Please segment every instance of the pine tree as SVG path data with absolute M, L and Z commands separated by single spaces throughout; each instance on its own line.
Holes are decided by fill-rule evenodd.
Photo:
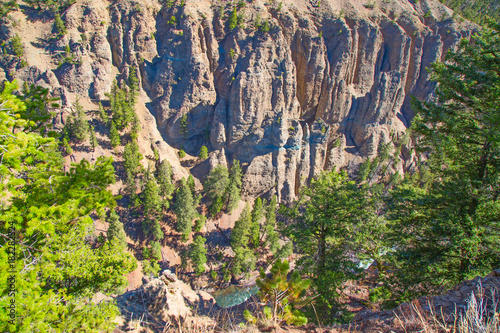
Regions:
M 0 281 L 7 281 L 14 269 L 17 281 L 22 282 L 13 298 L 8 296 L 10 288 L 6 283 L 0 284 L 0 293 L 5 296 L 0 299 L 0 331 L 16 332 L 57 331 L 63 327 L 68 331 L 80 331 L 83 326 L 88 331 L 112 331 L 115 325 L 111 322 L 120 313 L 113 303 L 104 301 L 98 304 L 88 303 L 88 297 L 98 292 L 113 293 L 127 283 L 126 275 L 137 267 L 131 255 L 125 252 L 116 239 L 106 242 L 100 242 L 92 236 L 95 230 L 91 215 L 101 215 L 103 210 L 115 208 L 116 204 L 113 194 L 106 189 L 115 182 L 113 163 L 111 158 L 99 157 L 93 164 L 85 160 L 71 166 L 69 170 L 64 170 L 57 140 L 47 135 L 30 131 L 24 116 L 36 110 L 27 110 L 27 105 L 14 94 L 15 86 L 5 81 L 0 96 L 0 147 L 10 147 L 3 152 L 0 174 L 0 191 L 10 199 L 3 202 L 0 212 L 0 233 L 16 240 L 16 256 L 10 261 L 6 259 L 12 256 L 8 239 L 0 236 Z M 16 319 L 10 323 L 7 310 L 13 299 L 16 304 Z M 19 182 L 19 174 L 30 181 Z
M 237 14 L 236 7 L 234 7 L 231 13 L 229 20 L 229 30 L 232 30 L 236 28 L 237 27 L 238 19 Z
M 265 234 L 265 241 L 269 247 L 270 253 L 275 253 L 279 248 L 279 235 L 276 230 L 276 210 L 277 200 L 275 196 L 273 196 L 270 202 L 267 207 L 266 215 Z
M 236 277 L 243 273 L 248 276 L 251 272 L 255 270 L 256 260 L 255 255 L 253 251 L 247 247 L 240 247 L 232 250 L 235 252 L 235 256 L 233 259 L 231 271 L 234 276 Z
M 111 121 L 110 132 L 109 134 L 110 142 L 113 148 L 116 148 L 121 143 L 120 136 L 117 129 L 115 122 L 112 119 Z
M 150 177 L 146 184 L 145 189 L 143 194 L 144 198 L 143 203 L 144 201 L 144 211 L 147 215 L 152 216 L 157 216 L 161 211 L 162 205 L 162 201 L 159 194 L 159 188 L 154 178 L 155 177 Z
M 219 165 L 210 172 L 205 181 L 204 185 L 204 189 L 206 193 L 210 203 L 209 210 L 212 215 L 216 215 L 221 211 L 226 200 L 226 191 L 229 184 L 229 173 L 227 168 L 223 166 Z
M 172 195 L 175 189 L 174 183 L 173 185 L 172 180 L 172 170 L 170 165 L 165 158 L 160 164 L 158 168 L 156 177 L 160 188 L 160 194 L 163 199 L 163 204 L 165 209 L 168 209 L 170 205 L 168 201 L 172 199 Z
M 252 224 L 250 208 L 248 204 L 247 204 L 241 214 L 239 218 L 235 223 L 235 225 L 231 233 L 231 245 L 234 251 L 239 248 L 247 247 L 250 241 L 251 231 L 251 222 Z
M 89 129 L 90 137 L 90 144 L 92 148 L 92 151 L 95 152 L 95 149 L 98 144 L 94 129 L 91 125 Z
M 140 161 L 142 160 L 142 156 L 139 151 L 139 147 L 136 141 L 131 141 L 125 146 L 123 156 L 125 171 L 130 174 L 134 176 L 138 173 L 138 169 L 140 166 Z
M 80 104 L 78 99 L 77 99 L 71 114 L 68 118 L 67 122 L 67 126 L 68 130 L 70 136 L 80 142 L 84 141 L 86 139 L 89 132 L 89 125 L 85 115 L 84 107 Z
M 101 120 L 103 124 L 107 125 L 109 121 L 109 118 L 101 102 L 99 102 L 98 105 L 99 115 Z
M 229 213 L 235 208 L 236 208 L 241 198 L 242 174 L 241 166 L 238 160 L 234 160 L 230 171 L 229 180 L 229 185 L 227 189 L 227 196 L 228 203 L 227 205 Z
M 164 234 L 160 225 L 158 221 L 156 220 L 153 221 L 151 228 L 151 233 L 156 241 L 160 241 L 164 239 Z
M 205 246 L 206 239 L 199 235 L 194 239 L 194 240 L 190 247 L 189 256 L 191 261 L 195 268 L 195 273 L 199 276 L 205 272 L 205 266 L 203 265 L 207 262 L 206 253 L 207 255 L 207 250 Z
M 176 200 L 173 209 L 177 217 L 177 223 L 176 230 L 182 234 L 183 241 L 186 241 L 192 229 L 193 221 L 195 217 L 196 211 L 195 200 L 193 197 L 192 192 L 184 178 L 179 188 L 176 192 Z
M 200 149 L 199 156 L 198 154 L 199 159 L 204 160 L 208 158 L 208 150 L 206 146 L 202 146 Z
M 397 250 L 391 258 L 398 268 L 393 281 L 403 293 L 397 297 L 401 300 L 412 298 L 423 292 L 434 291 L 453 286 L 463 280 L 488 273 L 499 264 L 500 233 L 498 227 L 498 216 L 500 212 L 497 199 L 499 195 L 498 182 L 500 175 L 500 134 L 499 111 L 500 79 L 500 24 L 492 23 L 490 28 L 482 30 L 480 34 L 472 37 L 472 41 L 462 40 L 457 51 L 448 54 L 444 63 L 439 62 L 432 65 L 431 78 L 438 83 L 435 100 L 424 102 L 415 102 L 413 106 L 416 112 L 412 127 L 419 153 L 425 156 L 420 174 L 408 175 L 403 183 L 392 192 L 388 215 L 391 221 L 394 246 Z M 427 180 L 425 185 L 421 180 L 424 172 Z
M 289 263 L 278 259 L 271 269 L 271 275 L 269 278 L 261 269 L 260 278 L 255 282 L 259 288 L 258 295 L 261 301 L 267 305 L 263 310 L 266 317 L 277 325 L 284 321 L 289 325 L 294 325 L 299 326 L 307 324 L 307 319 L 302 311 L 297 309 L 312 301 L 306 298 L 306 293 L 311 281 L 302 279 L 297 271 L 294 271 L 288 280 L 289 268 Z
M 260 220 L 262 219 L 264 211 L 263 203 L 261 198 L 256 198 L 254 202 L 254 205 L 252 209 L 251 218 L 251 232 L 250 230 L 251 238 L 251 244 L 252 242 L 254 248 L 257 248 L 259 246 L 260 234 L 261 230 L 260 229 Z
M 126 240 L 126 236 L 123 228 L 123 224 L 120 221 L 119 215 L 114 211 L 116 210 L 111 210 L 108 217 L 107 222 L 109 223 L 109 227 L 107 231 L 107 236 L 108 240 L 117 239 L 120 245 L 122 246 L 126 246 L 127 242 Z
M 287 226 L 283 230 L 284 235 L 293 240 L 297 251 L 301 256 L 297 263 L 297 267 L 310 276 L 315 292 L 321 295 L 316 299 L 316 305 L 324 307 L 325 311 L 318 315 L 321 321 L 329 323 L 342 306 L 339 302 L 336 290 L 343 283 L 348 280 L 354 278 L 359 269 L 349 256 L 359 248 L 356 242 L 356 234 L 358 227 L 367 217 L 368 204 L 366 203 L 365 194 L 357 184 L 350 180 L 345 172 L 338 172 L 334 171 L 321 173 L 317 178 L 312 180 L 310 186 L 301 191 L 298 202 L 292 207 L 283 209 L 283 213 L 288 217 Z
M 130 68 L 128 80 L 128 86 L 130 90 L 131 95 L 130 99 L 132 107 L 136 102 L 139 89 L 139 81 L 137 73 L 137 70 L 135 66 L 131 66 Z

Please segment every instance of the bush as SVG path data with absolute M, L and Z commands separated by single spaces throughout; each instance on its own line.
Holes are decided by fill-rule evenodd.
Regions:
M 56 12 L 55 17 L 54 24 L 58 33 L 59 38 L 60 37 L 66 34 L 67 30 L 64 22 L 61 18 L 60 14 Z
M 178 153 L 178 154 L 180 158 L 184 158 L 186 155 L 185 151 L 181 148 Z
M 204 160 L 208 158 L 208 150 L 206 146 L 202 146 L 200 149 L 200 151 L 198 157 L 202 160 Z

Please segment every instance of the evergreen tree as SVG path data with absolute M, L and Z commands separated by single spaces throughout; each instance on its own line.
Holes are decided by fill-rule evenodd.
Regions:
M 177 223 L 176 230 L 182 234 L 183 241 L 186 241 L 192 229 L 193 221 L 195 217 L 196 211 L 195 200 L 187 182 L 183 179 L 179 188 L 176 192 L 176 200 L 173 209 L 177 217 Z
M 157 261 L 159 261 L 162 259 L 161 246 L 158 241 L 155 241 L 151 242 L 151 258 Z
M 232 30 L 236 28 L 237 26 L 238 20 L 236 7 L 234 7 L 231 13 L 229 20 L 229 29 Z
M 366 203 L 364 192 L 352 181 L 351 182 L 345 172 L 338 173 L 335 170 L 323 173 L 311 181 L 310 187 L 304 188 L 300 193 L 298 202 L 291 208 L 283 208 L 283 212 L 290 219 L 283 231 L 295 244 L 298 253 L 302 255 L 297 263 L 299 268 L 312 279 L 314 290 L 320 295 L 316 300 L 316 304 L 325 309 L 322 313 L 318 314 L 320 321 L 330 323 L 341 306 L 337 298 L 337 288 L 347 280 L 354 278 L 359 269 L 351 259 L 351 253 L 357 252 L 356 235 L 358 227 L 365 219 L 369 207 Z M 309 318 L 315 318 L 314 314 Z
M 25 51 L 24 46 L 21 39 L 17 33 L 11 40 L 11 47 L 14 54 L 15 55 L 19 58 L 20 58 L 24 57 Z
M 143 194 L 144 198 L 143 203 L 144 201 L 144 212 L 149 216 L 157 216 L 161 211 L 162 205 L 162 201 L 159 194 L 159 188 L 154 178 L 155 177 L 150 177 L 146 184 L 145 189 Z
M 111 121 L 110 132 L 109 136 L 112 147 L 115 148 L 121 143 L 120 136 L 117 129 L 115 122 L 112 119 Z
M 160 241 L 164 239 L 164 234 L 160 225 L 158 221 L 156 220 L 155 220 L 151 228 L 151 232 L 155 240 Z
M 85 115 L 84 107 L 80 104 L 78 99 L 77 99 L 71 114 L 68 118 L 67 122 L 67 126 L 70 137 L 74 138 L 78 141 L 82 142 L 86 139 L 89 132 L 89 125 Z
M 95 152 L 95 149 L 98 144 L 94 129 L 91 125 L 89 128 L 90 140 L 90 144 L 93 152 Z
M 135 105 L 136 102 L 139 89 L 139 80 L 137 70 L 135 66 L 131 66 L 130 68 L 128 80 L 128 86 L 130 90 L 131 96 L 130 95 L 131 106 Z
M 251 226 L 252 222 L 250 209 L 248 204 L 247 204 L 241 214 L 239 218 L 235 223 L 234 227 L 231 233 L 231 245 L 234 251 L 239 248 L 247 247 L 250 241 L 251 231 Z
M 233 259 L 232 266 L 231 270 L 233 275 L 237 277 L 238 276 L 243 273 L 248 276 L 251 272 L 255 270 L 256 260 L 255 255 L 253 251 L 247 247 L 240 247 L 232 250 L 235 252 L 235 256 Z
M 405 300 L 423 293 L 440 291 L 477 275 L 485 275 L 500 264 L 500 233 L 498 227 L 498 218 L 500 211 L 498 204 L 498 180 L 500 176 L 500 136 L 499 107 L 500 83 L 500 24 L 494 24 L 472 37 L 472 41 L 462 40 L 457 51 L 448 54 L 444 63 L 439 62 L 432 65 L 432 79 L 438 83 L 435 100 L 426 102 L 415 102 L 416 115 L 412 127 L 418 149 L 425 157 L 420 174 L 406 177 L 405 181 L 392 192 L 388 216 L 391 220 L 393 235 L 392 240 L 397 251 L 391 257 L 398 268 L 394 275 L 395 282 L 401 292 L 398 300 Z M 427 174 L 427 185 L 421 182 L 423 172 Z
M 209 210 L 212 215 L 216 215 L 221 211 L 226 200 L 226 190 L 229 184 L 229 173 L 227 168 L 221 165 L 219 165 L 210 172 L 205 181 L 204 185 L 204 189 L 210 202 L 209 206 Z
M 103 124 L 107 125 L 109 121 L 109 118 L 101 102 L 99 102 L 98 105 L 99 115 L 101 120 Z
M 208 158 L 208 150 L 206 146 L 202 146 L 200 149 L 200 151 L 198 157 L 202 160 L 204 160 Z
M 135 269 L 135 261 L 114 238 L 109 242 L 99 242 L 91 236 L 95 230 L 91 214 L 101 215 L 104 209 L 111 209 L 116 206 L 113 194 L 106 189 L 116 181 L 111 158 L 99 157 L 94 164 L 84 160 L 72 166 L 68 172 L 63 170 L 63 161 L 58 149 L 58 143 L 55 139 L 30 130 L 24 112 L 35 112 L 26 108 L 26 104 L 13 94 L 15 87 L 12 83 L 6 82 L 0 94 L 0 146 L 10 148 L 4 152 L 0 170 L 0 191 L 10 199 L 3 202 L 0 212 L 0 275 L 0 281 L 7 282 L 14 269 L 19 285 L 15 295 L 9 296 L 10 288 L 7 283 L 0 283 L 0 330 L 10 332 L 57 331 L 63 327 L 67 331 L 81 331 L 83 326 L 88 332 L 111 331 L 116 325 L 112 323 L 119 312 L 114 303 L 105 301 L 95 305 L 87 301 L 95 292 L 112 293 L 127 283 L 126 274 Z M 11 321 L 8 310 L 15 299 L 17 319 Z M 13 241 L 16 245 L 16 257 L 9 260 Z M 29 180 L 20 182 L 19 174 Z
M 228 204 L 227 202 L 228 211 L 231 212 L 235 208 L 236 208 L 241 198 L 242 174 L 241 166 L 238 160 L 234 160 L 230 172 L 229 181 L 230 179 L 229 185 L 227 191 L 227 196 Z
M 138 168 L 140 167 L 140 163 L 142 156 L 139 151 L 139 147 L 136 141 L 131 141 L 125 146 L 123 156 L 125 170 L 128 174 L 130 173 L 134 177 L 138 172 Z
M 276 230 L 276 209 L 277 201 L 275 196 L 273 196 L 270 202 L 267 207 L 266 215 L 265 234 L 265 241 L 269 247 L 270 253 L 275 253 L 279 248 L 279 235 Z
M 199 235 L 194 239 L 194 240 L 190 247 L 189 256 L 191 261 L 195 268 L 195 273 L 199 276 L 205 272 L 205 266 L 203 265 L 207 262 L 206 253 L 207 255 L 207 250 L 205 246 L 206 239 Z
M 116 210 L 111 210 L 108 217 L 107 222 L 109 223 L 109 227 L 107 231 L 107 236 L 108 240 L 117 239 L 119 244 L 122 246 L 126 246 L 127 242 L 126 240 L 126 236 L 123 228 L 123 224 L 120 221 L 119 215 L 114 211 Z
M 174 183 L 173 185 L 172 180 L 172 170 L 170 165 L 165 158 L 160 164 L 158 168 L 156 177 L 160 188 L 160 194 L 163 199 L 163 204 L 165 209 L 168 209 L 170 205 L 168 201 L 172 199 L 172 195 L 175 189 Z
M 251 242 L 254 248 L 256 248 L 259 246 L 260 234 L 260 220 L 262 219 L 264 211 L 263 203 L 261 198 L 256 198 L 254 202 L 254 205 L 252 209 L 251 218 L 251 232 L 250 230 L 251 238 Z
M 261 270 L 259 279 L 255 282 L 259 288 L 258 294 L 261 301 L 267 305 L 263 310 L 265 316 L 277 326 L 284 321 L 289 325 L 294 325 L 299 326 L 307 324 L 307 319 L 304 314 L 299 309 L 312 300 L 306 298 L 306 293 L 311 281 L 302 279 L 297 271 L 294 271 L 288 280 L 289 268 L 289 263 L 278 259 L 271 269 L 271 277 L 269 277 Z

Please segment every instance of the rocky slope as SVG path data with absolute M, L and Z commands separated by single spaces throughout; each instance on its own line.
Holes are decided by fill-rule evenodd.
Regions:
M 434 89 L 426 68 L 435 61 L 439 60 L 463 38 L 467 38 L 477 28 L 469 22 L 452 19 L 453 11 L 436 1 L 422 0 L 415 3 L 404 0 L 349 1 L 337 0 L 234 1 L 200 0 L 177 1 L 173 6 L 161 5 L 153 0 L 107 2 L 82 0 L 70 7 L 63 15 L 68 32 L 61 38 L 53 38 L 52 22 L 31 11 L 13 13 L 14 23 L 3 23 L 0 38 L 6 40 L 19 33 L 23 38 L 28 66 L 22 67 L 20 60 L 13 56 L 3 56 L 0 62 L 0 78 L 17 79 L 55 88 L 65 107 L 70 107 L 77 95 L 95 101 L 105 99 L 114 78 L 127 75 L 130 66 L 140 67 L 142 86 L 148 97 L 142 100 L 156 120 L 145 126 L 144 150 L 150 149 L 147 140 L 163 146 L 162 157 L 168 156 L 175 169 L 182 169 L 171 147 L 196 155 L 202 145 L 208 146 L 212 159 L 211 165 L 240 160 L 244 168 L 244 190 L 247 197 L 277 195 L 280 201 L 292 201 L 302 184 L 324 169 L 345 168 L 354 172 L 363 160 L 375 156 L 379 146 L 402 137 L 413 116 L 410 103 L 411 95 L 421 99 L 430 98 Z M 411 167 L 413 160 L 411 151 L 403 149 L 397 170 Z M 70 46 L 72 56 L 80 61 L 60 64 L 66 44 Z M 236 10 L 238 27 L 231 30 L 230 18 L 233 6 Z M 202 165 L 190 171 L 201 179 L 207 171 Z M 182 127 L 183 120 L 187 120 L 187 128 Z

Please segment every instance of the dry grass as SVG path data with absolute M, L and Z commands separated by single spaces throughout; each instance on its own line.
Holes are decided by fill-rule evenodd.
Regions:
M 396 325 L 405 332 L 438 333 L 500 333 L 500 303 L 498 299 L 498 292 L 495 290 L 485 290 L 480 285 L 476 293 L 472 292 L 467 302 L 467 307 L 466 312 L 455 310 L 455 313 L 449 314 L 439 313 L 429 301 L 428 306 L 428 310 L 423 309 L 419 302 L 415 301 L 404 311 L 400 315 L 396 314 Z

